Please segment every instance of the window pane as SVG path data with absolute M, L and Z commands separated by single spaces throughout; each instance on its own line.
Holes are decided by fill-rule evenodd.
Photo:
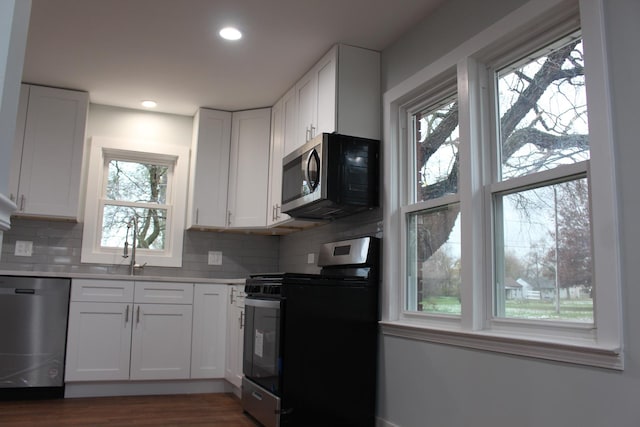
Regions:
M 588 183 L 586 178 L 574 180 L 496 197 L 498 235 L 496 261 L 496 313 L 497 317 L 584 322 L 593 322 L 593 294 L 591 240 Z
M 587 112 L 582 41 L 574 38 L 570 41 L 564 40 L 564 44 L 551 46 L 542 53 L 511 66 L 497 73 L 498 116 L 500 120 L 501 180 L 525 175 L 542 170 L 551 169 L 561 164 L 575 163 L 589 159 L 589 151 Z
M 110 160 L 108 166 L 108 179 L 105 196 L 109 200 L 166 204 L 166 193 L 169 167 L 167 166 L 117 160 Z
M 459 141 L 458 120 L 458 102 L 449 100 L 442 106 L 432 107 L 413 116 L 414 130 L 415 164 L 416 188 L 414 201 L 423 201 L 436 198 L 448 194 L 455 194 L 458 190 L 458 145 Z
M 406 310 L 460 315 L 461 311 L 460 294 L 461 248 L 459 204 L 455 204 L 441 209 L 417 212 L 408 214 L 407 219 L 407 238 L 408 279 Z
M 133 243 L 133 231 L 134 233 L 133 221 L 135 220 L 138 230 L 136 241 L 136 247 L 157 250 L 164 250 L 165 246 L 165 237 L 167 218 L 167 209 L 156 209 L 136 208 L 121 206 L 109 205 L 105 205 L 103 212 L 102 234 L 101 247 L 110 247 L 123 248 L 126 239 L 131 247 Z

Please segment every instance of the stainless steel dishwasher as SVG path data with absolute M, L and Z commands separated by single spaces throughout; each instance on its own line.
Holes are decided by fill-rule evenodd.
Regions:
M 70 287 L 70 279 L 36 277 L 0 276 L 0 398 L 54 397 L 62 397 L 64 392 L 64 371 L 67 324 Z

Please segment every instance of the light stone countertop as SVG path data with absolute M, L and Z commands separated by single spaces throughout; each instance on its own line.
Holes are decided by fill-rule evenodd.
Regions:
M 147 281 L 189 283 L 231 284 L 245 284 L 245 278 L 213 278 L 161 276 L 139 275 L 103 274 L 79 273 L 51 272 L 28 271 L 22 270 L 0 270 L 0 276 L 50 277 L 60 278 L 81 279 L 108 280 L 124 280 Z

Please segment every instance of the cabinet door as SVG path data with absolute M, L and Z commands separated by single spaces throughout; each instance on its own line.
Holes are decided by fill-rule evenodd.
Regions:
M 282 213 L 282 166 L 283 152 L 285 143 L 286 113 L 287 101 L 295 98 L 295 92 L 291 91 L 272 108 L 272 116 L 270 156 L 269 179 L 268 189 L 269 193 L 268 199 L 267 224 L 269 226 L 279 224 L 290 219 L 289 215 Z
M 268 173 L 269 166 L 270 118 L 271 108 L 238 112 L 233 114 L 232 127 L 230 172 L 228 208 L 229 212 L 228 225 L 233 228 L 262 227 L 266 226 Z
M 282 130 L 283 148 L 282 157 L 284 157 L 297 148 L 296 140 L 297 124 L 297 116 L 298 112 L 295 88 L 292 88 L 282 99 Z
M 325 132 L 330 133 L 336 131 L 336 92 L 337 88 L 336 81 L 336 47 L 326 54 L 314 68 L 314 75 L 317 95 L 314 122 L 314 128 L 313 137 Z
M 192 305 L 164 304 L 134 304 L 134 309 L 131 353 L 131 365 L 130 380 L 176 379 L 184 379 L 189 378 L 190 368 L 192 321 Z
M 17 203 L 20 214 L 69 218 L 78 219 L 78 204 L 88 102 L 88 93 L 35 86 L 31 86 L 30 90 L 18 191 L 19 195 Z
M 194 119 L 194 132 L 192 145 L 187 227 L 225 227 L 227 218 L 227 200 L 231 128 L 231 113 L 216 110 L 200 109 Z
M 225 373 L 226 340 L 227 292 L 228 285 L 200 284 L 195 284 L 193 312 L 193 336 L 191 362 L 191 378 L 223 378 Z
M 133 305 L 124 303 L 71 302 L 69 314 L 65 377 L 65 381 L 128 380 L 130 355 L 132 315 Z
M 14 142 L 10 167 L 11 168 L 9 186 L 9 197 L 11 201 L 18 202 L 18 198 L 20 170 L 24 140 L 29 92 L 30 86 L 23 84 L 21 86 L 20 93 L 17 118 Z
M 243 363 L 243 345 L 244 323 L 244 294 L 242 285 L 232 286 L 231 293 L 231 297 L 228 304 L 227 321 L 227 360 L 225 374 L 225 378 L 232 384 L 239 388 L 241 387 L 243 373 L 242 369 Z
M 310 140 L 313 129 L 316 114 L 317 86 L 315 76 L 315 70 L 311 69 L 295 86 L 296 93 L 297 115 L 296 133 L 295 144 L 290 151 L 300 147 Z

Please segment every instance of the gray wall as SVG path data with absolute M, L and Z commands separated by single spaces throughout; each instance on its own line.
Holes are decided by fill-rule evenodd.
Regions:
M 145 267 L 143 274 L 150 276 L 191 277 L 198 278 L 243 278 L 252 273 L 278 271 L 279 238 L 275 236 L 262 236 L 228 233 L 193 231 L 186 231 L 184 237 L 182 268 L 156 267 Z M 0 270 L 104 274 L 128 274 L 127 268 L 122 266 L 80 263 L 82 224 L 76 223 L 19 219 L 13 218 L 12 228 L 4 233 L 0 263 Z M 27 257 L 14 255 L 16 240 L 33 241 L 33 256 Z M 221 266 L 212 266 L 207 264 L 208 251 L 223 251 L 223 262 Z
M 605 426 L 628 427 L 640 425 L 640 329 L 640 312 L 634 305 L 640 301 L 640 294 L 635 267 L 640 264 L 639 252 L 635 246 L 640 239 L 638 222 L 640 169 L 637 165 L 640 154 L 638 109 L 640 64 L 638 44 L 640 37 L 640 2 L 636 0 L 606 0 L 605 7 L 613 101 L 619 204 L 620 212 L 623 283 L 622 295 L 625 332 L 625 370 L 620 372 L 483 352 L 386 336 L 381 340 L 378 415 L 390 422 L 404 427 L 441 426 L 531 426 L 594 427 Z M 507 4 L 523 3 L 497 0 L 479 2 L 475 0 L 453 0 L 445 5 L 440 15 L 425 21 L 396 44 L 383 52 L 385 90 L 402 80 L 459 43 L 459 37 L 447 37 L 460 33 L 467 37 L 470 28 L 479 29 L 502 16 Z M 419 44 L 432 42 L 442 44 L 435 48 L 424 48 Z

